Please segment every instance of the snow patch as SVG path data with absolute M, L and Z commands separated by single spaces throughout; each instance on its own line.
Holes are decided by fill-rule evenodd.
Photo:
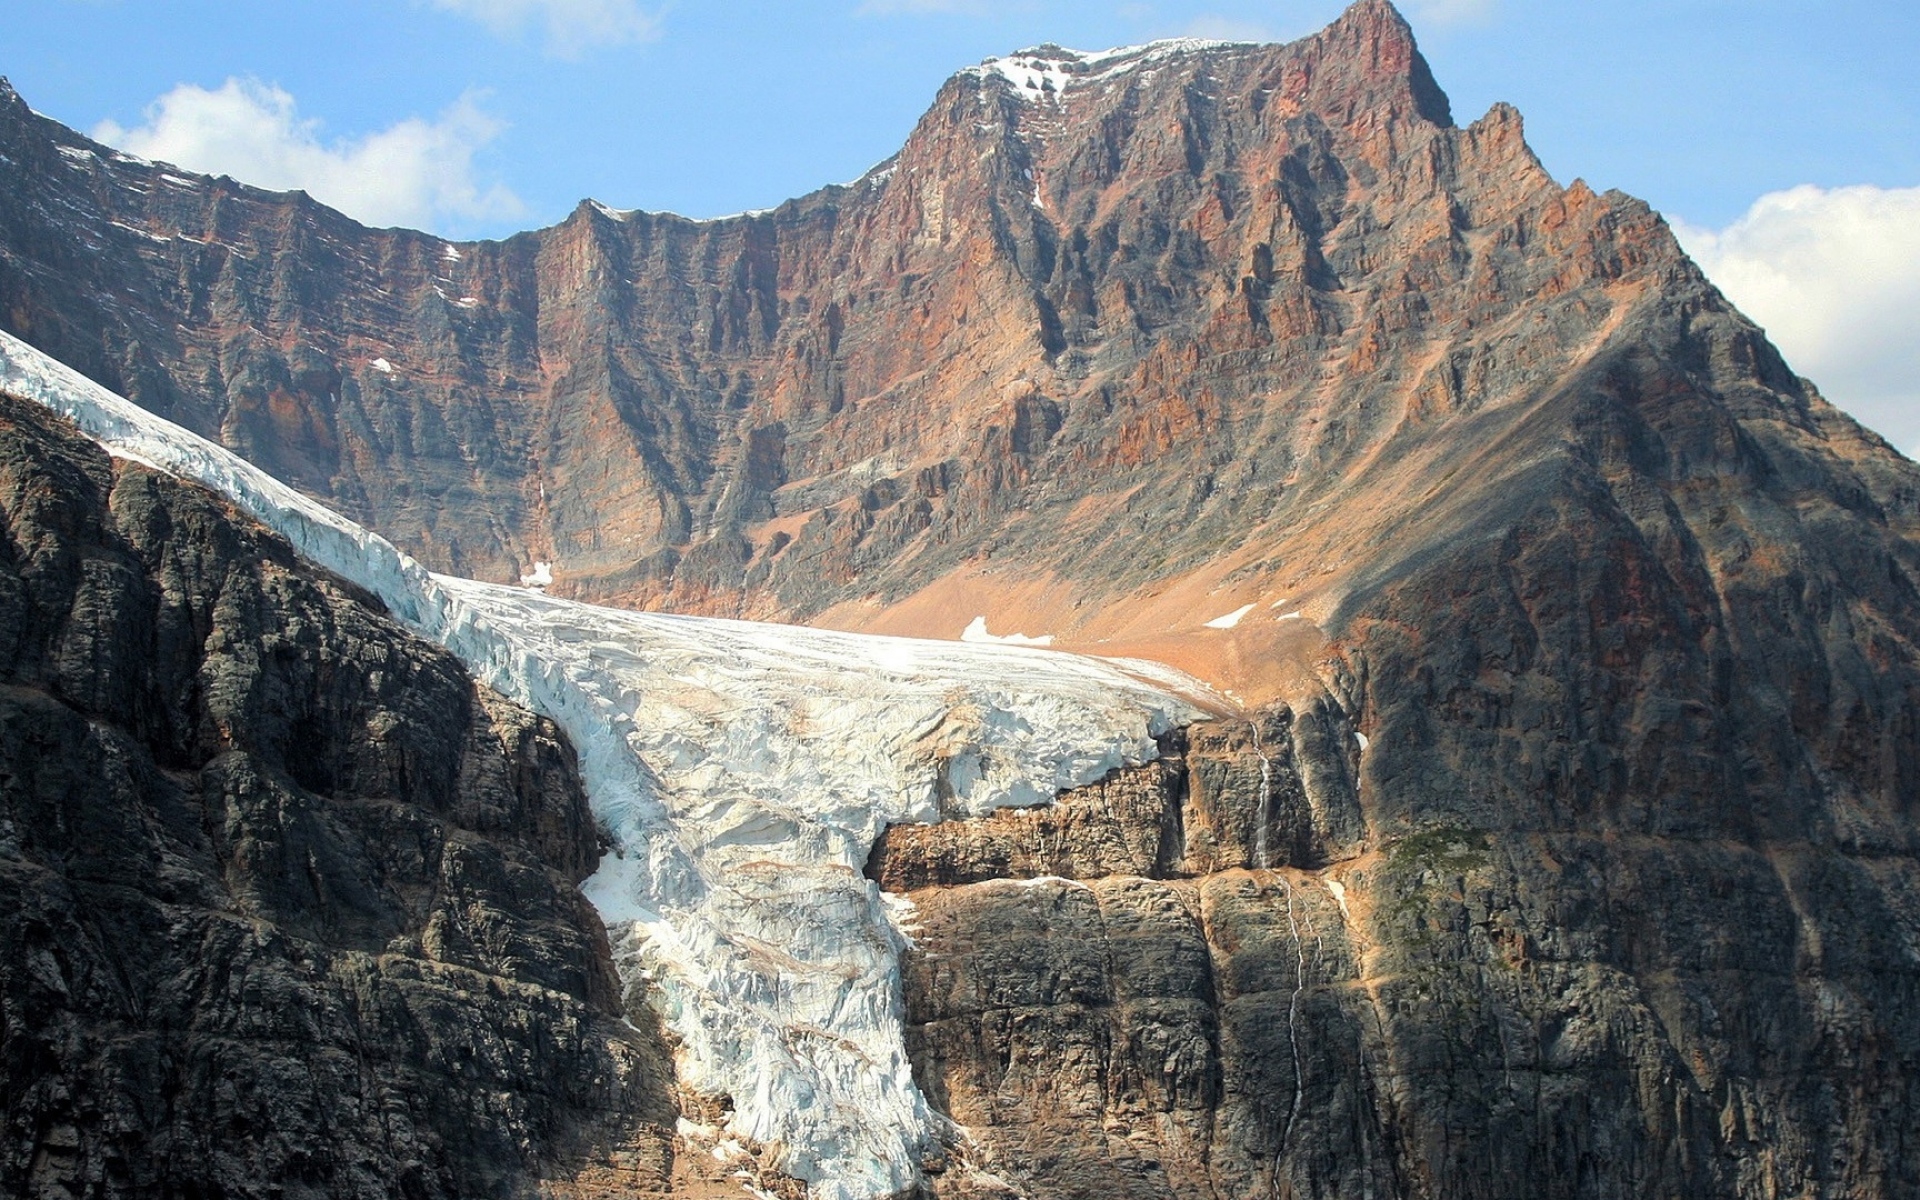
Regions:
M 390 544 L 220 448 L 130 403 L 0 332 L 0 386 L 67 415 L 110 450 L 210 486 L 286 537 L 303 557 L 376 593 L 396 618 L 452 651 L 480 680 L 557 721 L 573 742 L 595 816 L 611 832 L 614 847 L 582 889 L 606 919 L 623 979 L 650 980 L 661 1018 L 677 1040 L 680 1083 L 698 1093 L 733 1098 L 724 1136 L 778 1149 L 782 1169 L 809 1184 L 815 1200 L 870 1200 L 915 1186 L 919 1153 L 932 1143 L 931 1117 L 905 1054 L 899 956 L 906 939 L 864 867 L 873 843 L 889 824 L 1035 804 L 1157 755 L 1156 737 L 1202 714 L 1174 693 L 1140 682 L 1138 666 L 1014 646 L 877 638 L 796 627 L 595 608 L 532 590 L 434 575 Z
M 1096 52 L 1078 51 L 1049 45 L 1007 56 L 989 59 L 961 73 L 983 79 L 995 78 L 1005 81 L 1018 99 L 1028 103 L 1056 103 L 1064 99 L 1070 90 L 1111 81 L 1131 72 L 1159 64 L 1173 57 L 1240 44 L 1232 42 L 1195 38 L 1178 38 Z M 1143 78 L 1150 78 L 1151 70 L 1143 72 Z
M 55 148 L 74 168 L 83 168 L 92 164 L 97 160 L 92 151 L 80 147 L 60 145 Z
M 1352 916 L 1348 904 L 1345 886 L 1340 881 L 1333 879 L 1325 879 L 1325 885 L 1329 892 L 1333 896 L 1344 919 L 1349 925 L 1352 921 Z
M 1205 622 L 1205 627 L 1224 630 L 1235 628 L 1257 605 L 1250 603 L 1232 612 Z
M 1090 886 L 1082 881 L 1054 875 L 1046 875 L 1020 880 L 1008 880 L 988 881 L 992 883 L 1000 883 L 1026 889 L 1055 885 L 1062 885 L 1083 890 L 1091 890 Z
M 538 561 L 534 563 L 532 572 L 521 576 L 520 581 L 523 586 L 531 588 L 543 588 L 551 586 L 553 582 L 552 562 Z
M 444 260 L 450 263 L 458 262 L 462 260 L 462 253 L 454 246 L 450 244 L 443 248 L 442 256 Z
M 959 638 L 963 643 L 1045 647 L 1051 645 L 1054 640 L 1052 635 L 1030 637 L 1018 632 L 1002 636 L 993 635 L 989 631 L 984 614 L 975 617 L 961 633 Z
M 173 240 L 169 237 L 155 234 L 148 231 L 120 221 L 109 221 L 112 226 L 136 235 L 144 239 L 163 244 L 167 244 Z
M 1304 614 L 1297 611 L 1282 614 L 1276 619 L 1282 621 L 1299 620 L 1304 618 Z
M 1355 731 L 1354 736 L 1359 749 L 1363 752 L 1367 751 L 1370 746 L 1370 741 L 1368 737 L 1362 733 Z
M 393 368 L 389 361 L 382 357 L 376 357 L 368 364 L 371 368 L 384 374 L 393 374 Z
M 588 201 L 594 209 L 610 219 L 623 222 L 631 218 L 637 210 L 627 210 L 615 209 L 596 200 Z

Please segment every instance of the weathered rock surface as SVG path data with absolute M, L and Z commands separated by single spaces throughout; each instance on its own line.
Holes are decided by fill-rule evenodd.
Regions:
M 1086 646 L 1185 631 L 1248 599 L 1304 599 L 1314 621 L 1336 621 L 1344 598 L 1402 562 L 1511 527 L 1522 498 L 1570 488 L 1568 446 L 1625 399 L 1659 409 L 1651 428 L 1773 443 L 1808 470 L 1910 526 L 1920 475 L 1816 395 L 1687 262 L 1661 221 L 1639 201 L 1549 179 L 1506 106 L 1458 128 L 1403 22 L 1384 0 L 1364 0 L 1326 32 L 1287 46 L 1175 46 L 1095 69 L 1051 49 L 1022 56 L 1079 82 L 1039 95 L 986 68 L 951 79 L 896 158 L 855 186 L 829 188 L 762 215 L 707 222 L 583 205 L 559 227 L 460 247 L 406 230 L 367 230 L 307 200 L 122 158 L 0 96 L 0 319 L 9 330 L 151 409 L 229 445 L 445 570 L 503 581 L 552 560 L 561 591 L 647 606 L 952 636 L 977 612 Z M 1255 641 L 1277 632 L 1265 608 L 1235 633 Z M 1218 634 L 1195 650 L 1218 673 Z M 1234 672 L 1264 696 L 1258 663 Z
M 870 870 L 919 906 L 907 995 L 922 1086 L 971 1133 L 928 1169 L 942 1193 L 1460 1197 L 1893 1197 L 1920 1194 L 1920 547 L 1920 470 L 1826 403 L 1698 273 L 1644 204 L 1548 178 L 1504 105 L 1461 129 L 1392 8 L 1365 0 L 1324 33 L 1286 47 L 1174 47 L 1115 71 L 1049 49 L 1022 56 L 1068 87 L 1030 95 L 994 69 L 956 76 L 888 168 L 754 217 L 705 223 L 584 206 L 559 227 L 477 246 L 360 227 L 307 201 L 118 158 L 0 95 L 0 324 L 138 400 L 249 455 L 442 566 L 501 579 L 553 559 L 560 589 L 633 603 L 952 636 L 975 614 L 1072 646 L 1159 654 L 1246 696 L 1260 724 L 1191 729 L 1183 759 L 1112 780 L 1042 813 L 889 833 Z M 112 697 L 134 744 L 186 745 L 175 690 Z M 84 1042 L 37 1060 L 71 1073 L 102 1059 Z M 388 928 L 335 898 L 343 929 Z
M 1198 726 L 1187 754 L 1066 796 L 1052 812 L 889 830 L 869 871 L 916 906 L 906 973 L 911 1054 L 929 1100 L 960 1125 L 931 1176 L 941 1196 L 1651 1197 L 1902 1196 L 1920 1186 L 1911 1122 L 1920 1057 L 1920 864 L 1911 852 L 1842 845 L 1825 838 L 1637 833 L 1434 824 L 1351 853 L 1318 832 L 1296 756 L 1256 753 L 1249 725 Z
M 569 750 L 552 725 L 476 686 L 447 654 L 403 632 L 365 595 L 296 561 L 289 547 L 203 490 L 107 456 L 37 406 L 0 396 L 0 1008 L 0 1192 L 21 1197 L 493 1197 L 700 1192 L 725 1172 L 676 1155 L 671 1065 L 641 1006 L 627 1023 L 603 928 L 574 885 L 596 865 L 600 848 Z

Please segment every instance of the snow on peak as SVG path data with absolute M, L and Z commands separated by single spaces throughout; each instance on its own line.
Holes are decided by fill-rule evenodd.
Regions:
M 1243 44 L 1190 37 L 1163 40 L 1135 46 L 1088 52 L 1047 45 L 1007 56 L 989 59 L 962 73 L 981 78 L 1001 78 L 1011 85 L 1016 97 L 1029 102 L 1060 101 L 1070 89 L 1107 81 L 1134 70 L 1154 65 L 1177 56 Z
M 725 1134 L 778 1149 L 782 1169 L 809 1184 L 814 1200 L 871 1200 L 913 1188 L 933 1124 L 905 1052 L 900 964 L 911 908 L 885 897 L 863 871 L 872 845 L 888 825 L 1048 803 L 1056 793 L 1157 755 L 1155 737 L 1202 714 L 1174 691 L 1205 688 L 1158 664 L 1114 662 L 1022 647 L 870 637 L 803 628 L 598 608 L 521 588 L 435 575 L 385 541 L 224 450 L 118 397 L 0 331 L 0 387 L 62 412 L 111 451 L 210 486 L 286 537 L 305 558 L 374 592 L 401 621 L 452 651 L 481 681 L 558 722 L 573 742 L 594 814 L 613 833 L 614 847 L 582 889 L 605 919 L 623 979 L 644 981 L 679 1045 L 676 1065 L 683 1087 L 733 1100 Z

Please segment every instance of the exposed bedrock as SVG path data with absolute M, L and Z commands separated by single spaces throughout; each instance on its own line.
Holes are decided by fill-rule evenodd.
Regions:
M 1247 698 L 1259 721 L 1193 726 L 1167 759 L 1070 794 L 1052 809 L 889 831 L 869 871 L 919 911 L 905 993 L 920 1084 L 958 1125 L 928 1176 L 947 1195 L 1844 1200 L 1920 1196 L 1920 469 L 1825 401 L 1708 282 L 1644 203 L 1551 178 L 1506 105 L 1457 125 L 1404 24 L 1385 0 L 1363 0 L 1326 31 L 1286 46 L 1165 46 L 1115 65 L 1034 52 L 1067 90 L 1031 95 L 993 67 L 956 75 L 888 168 L 757 215 L 704 223 L 584 205 L 558 226 L 480 245 L 362 227 L 309 201 L 115 156 L 0 91 L 0 324 L 145 406 L 232 447 L 442 567 L 508 581 L 551 558 L 556 592 L 643 606 L 952 636 L 975 616 L 1068 646 L 1165 658 Z M 547 728 L 485 698 L 426 649 L 359 650 L 378 614 L 266 550 L 216 571 L 153 476 L 68 450 L 12 480 L 0 577 L 10 728 L 8 803 L 6 928 L 7 1181 L 108 1179 L 121 1129 L 173 1148 L 140 1170 L 226 1172 L 209 1128 L 284 1181 L 410 1163 L 446 1195 L 614 1165 L 659 1182 L 665 1105 L 658 1043 L 617 1023 L 601 949 L 571 895 L 592 839 Z M 227 984 L 242 949 L 293 999 L 266 1004 Z M 286 1062 L 333 1071 L 298 1104 L 276 1082 Z M 464 1007 L 428 1019 L 392 996 L 443 995 L 457 976 Z M 470 813 L 447 780 L 473 776 L 495 800 Z M 240 636 L 215 640 L 196 615 L 224 603 Z
M 1184 752 L 1065 796 L 1051 811 L 888 831 L 869 872 L 916 905 L 905 975 L 913 1061 L 932 1104 L 959 1124 L 931 1177 L 942 1196 L 1626 1197 L 1901 1196 L 1916 1187 L 1913 1131 L 1920 874 L 1909 854 L 1713 831 L 1681 836 L 1435 823 L 1361 847 L 1330 836 L 1308 801 L 1295 755 L 1268 753 L 1266 788 L 1247 722 L 1195 726 Z M 1279 742 L 1285 713 L 1264 718 L 1265 743 Z M 1263 839 L 1273 868 L 1249 866 Z
M 476 686 L 448 654 L 402 631 L 367 594 L 297 561 L 288 546 L 204 490 L 108 457 L 38 406 L 0 396 L 0 1089 L 0 1193 L 24 1197 L 526 1197 L 738 1190 L 710 1154 L 677 1155 L 671 1064 L 644 1005 L 624 1013 L 602 924 L 575 888 L 601 853 L 570 751 L 551 724 Z
M 1822 400 L 1688 263 L 1658 215 L 1632 198 L 1550 178 L 1507 105 L 1457 125 L 1405 23 L 1385 0 L 1363 0 L 1326 31 L 1284 46 L 1188 45 L 1081 72 L 1063 94 L 1036 96 L 990 68 L 951 78 L 887 168 L 755 215 L 704 222 L 583 204 L 560 225 L 482 244 L 362 227 L 306 198 L 124 158 L 40 116 L 0 87 L 0 326 L 152 410 L 230 447 L 441 569 L 508 583 L 551 559 L 559 592 L 683 612 L 791 618 L 952 637 L 995 596 L 1014 620 L 1083 644 L 1135 634 L 1125 614 L 1147 608 L 1160 626 L 1206 621 L 1159 585 L 1191 576 L 1288 597 L 1339 593 L 1385 559 L 1450 551 L 1475 518 L 1505 509 L 1517 468 L 1563 458 L 1576 421 L 1616 400 L 1614 361 L 1631 352 L 1663 367 L 1660 387 L 1631 394 L 1671 421 L 1779 442 L 1909 522 L 1918 485 L 1909 465 Z

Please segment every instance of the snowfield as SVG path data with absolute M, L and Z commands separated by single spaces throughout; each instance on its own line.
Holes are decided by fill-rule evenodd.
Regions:
M 911 1187 L 933 1126 L 905 1054 L 899 961 L 912 906 L 884 895 L 862 873 L 873 843 L 888 825 L 1049 803 L 1057 791 L 1156 756 L 1155 737 L 1203 715 L 1178 693 L 1205 695 L 1204 687 L 1166 668 L 1012 646 L 868 637 L 803 628 L 599 608 L 516 588 L 433 574 L 389 543 L 216 446 L 118 397 L 12 337 L 0 332 L 0 387 L 65 414 L 113 453 L 213 487 L 289 540 L 304 557 L 376 593 L 399 619 L 456 654 L 479 679 L 559 723 L 575 745 L 591 803 L 616 846 L 583 888 L 606 920 L 624 981 L 644 982 L 682 1047 L 677 1065 L 683 1085 L 734 1100 L 726 1133 L 781 1148 L 783 1167 L 823 1200 L 865 1200 Z

